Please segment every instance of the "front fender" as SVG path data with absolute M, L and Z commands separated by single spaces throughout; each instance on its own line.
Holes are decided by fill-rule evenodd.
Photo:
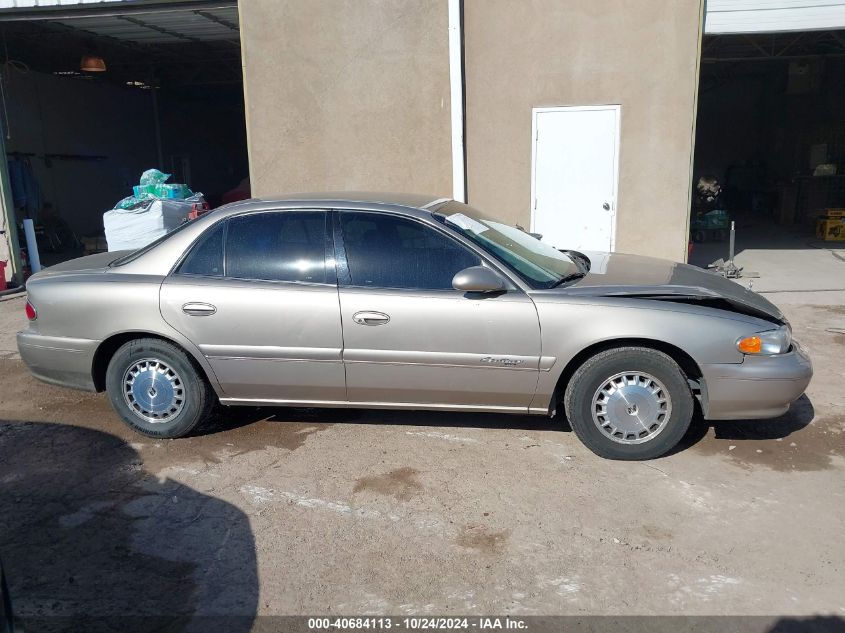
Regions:
M 708 307 L 648 300 L 608 298 L 563 298 L 559 296 L 545 296 L 539 293 L 532 297 L 537 307 L 541 326 L 542 355 L 556 359 L 548 371 L 541 371 L 536 394 L 531 406 L 532 411 L 552 410 L 556 404 L 553 400 L 557 386 L 568 367 L 586 350 L 595 346 L 606 346 L 616 340 L 628 345 L 640 339 L 647 346 L 649 341 L 680 349 L 700 367 L 713 364 L 741 364 L 744 357 L 736 348 L 737 339 L 750 333 L 776 327 L 771 323 L 757 318 Z M 706 384 L 701 388 L 706 394 Z

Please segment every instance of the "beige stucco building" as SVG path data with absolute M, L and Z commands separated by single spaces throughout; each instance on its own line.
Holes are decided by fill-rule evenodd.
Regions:
M 103 212 L 130 193 L 142 170 L 155 166 L 206 195 L 212 207 L 227 202 L 232 192 L 261 196 L 302 191 L 356 190 L 414 192 L 464 200 L 492 217 L 536 233 L 555 246 L 588 251 L 614 250 L 685 261 L 691 237 L 693 263 L 708 263 L 727 254 L 725 226 L 708 235 L 690 221 L 691 212 L 700 224 L 702 208 L 691 209 L 693 182 L 713 174 L 725 185 L 721 209 L 740 221 L 744 236 L 769 233 L 778 225 L 797 225 L 809 234 L 820 211 L 845 205 L 845 125 L 841 105 L 845 95 L 845 0 L 396 0 L 0 0 L 0 19 L 8 58 L 1 71 L 4 88 L 1 147 L 10 159 L 9 170 L 0 170 L 0 261 L 9 261 L 5 277 L 25 278 L 23 221 L 33 219 L 47 265 L 82 254 L 82 244 L 101 244 Z M 41 191 L 33 197 L 21 190 L 22 176 Z M 92 53 L 102 65 L 101 73 L 84 67 Z
M 567 181 L 546 214 L 589 214 L 596 211 L 612 217 L 612 246 L 617 250 L 683 260 L 686 254 L 702 0 L 653 0 L 635 5 L 621 0 L 562 1 L 467 0 L 458 4 L 462 45 L 449 47 L 450 3 L 446 0 L 335 0 L 315 2 L 296 0 L 251 0 L 240 4 L 247 128 L 253 193 L 266 196 L 279 191 L 358 189 L 425 192 L 450 197 L 465 188 L 466 201 L 496 217 L 526 227 L 532 227 L 533 108 L 619 105 L 614 159 L 610 214 L 588 203 L 577 209 L 585 194 L 569 195 L 579 184 Z M 453 144 L 458 141 L 465 166 L 455 171 Z M 452 101 L 451 88 L 456 80 L 463 86 L 464 100 Z M 576 144 L 569 153 L 591 161 L 590 151 Z M 461 129 L 455 130 L 453 109 L 460 109 Z M 454 182 L 465 173 L 465 183 Z

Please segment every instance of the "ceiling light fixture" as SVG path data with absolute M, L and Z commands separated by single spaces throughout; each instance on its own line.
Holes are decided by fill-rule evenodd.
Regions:
M 83 55 L 80 64 L 80 70 L 87 72 L 106 72 L 106 64 L 103 58 L 97 55 Z

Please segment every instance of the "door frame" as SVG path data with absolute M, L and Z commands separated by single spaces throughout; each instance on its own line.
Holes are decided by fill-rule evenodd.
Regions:
M 346 370 L 347 406 L 394 409 L 529 413 L 546 413 L 547 407 L 539 411 L 530 408 L 537 394 L 540 373 L 548 370 L 555 362 L 554 357 L 542 356 L 542 339 L 536 305 L 528 292 L 528 287 L 514 271 L 462 235 L 448 229 L 432 218 L 419 215 L 413 210 L 397 210 L 388 208 L 336 207 L 332 210 L 332 222 L 343 347 L 341 356 Z M 440 300 L 485 302 L 498 300 L 491 297 L 468 298 L 466 293 L 452 289 L 426 289 L 359 286 L 351 283 L 341 216 L 345 213 L 356 215 L 380 215 L 413 223 L 436 233 L 477 257 L 483 265 L 499 273 L 505 282 L 509 298 L 498 298 L 499 301 L 529 306 L 537 328 L 537 352 L 536 365 L 522 366 L 524 359 L 533 359 L 533 355 L 522 356 L 494 351 L 472 352 L 380 348 L 359 348 L 354 345 L 355 337 L 350 335 L 345 317 L 355 311 L 346 309 L 345 296 L 372 295 L 375 302 L 382 297 L 392 299 L 406 297 L 412 300 Z M 358 399 L 350 396 L 350 383 L 353 389 L 364 390 L 372 387 L 356 386 L 354 373 L 361 374 L 362 368 L 391 366 L 391 376 L 384 379 L 386 384 L 398 376 L 401 384 L 403 368 L 413 371 L 424 370 L 442 372 L 454 372 L 458 369 L 479 372 L 494 372 L 490 377 L 503 376 L 510 372 L 528 375 L 533 381 L 533 396 L 524 404 L 493 404 L 489 402 L 438 402 L 409 398 L 398 400 Z M 517 361 L 512 364 L 498 364 L 492 359 L 499 358 Z M 463 377 L 462 382 L 476 380 L 471 375 Z M 381 312 L 381 305 L 371 310 Z M 514 382 L 512 373 L 507 380 Z
M 615 251 L 616 243 L 616 231 L 618 204 L 619 160 L 621 141 L 621 104 L 598 104 L 596 105 L 564 106 L 536 107 L 532 108 L 532 139 L 530 217 L 530 231 L 535 233 L 535 218 L 537 209 L 536 198 L 536 180 L 538 129 L 538 115 L 544 113 L 607 110 L 613 111 L 615 115 L 616 129 L 613 164 L 614 172 L 611 201 L 611 227 L 610 252 Z

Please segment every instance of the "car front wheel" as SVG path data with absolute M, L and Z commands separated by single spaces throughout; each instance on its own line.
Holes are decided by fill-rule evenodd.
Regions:
M 211 415 L 216 401 L 215 395 L 206 381 L 185 353 L 174 345 L 158 339 L 136 339 L 121 346 L 110 360 L 106 375 L 106 389 L 112 406 L 128 426 L 139 433 L 152 437 L 163 438 L 177 438 L 187 435 L 200 423 Z
M 564 405 L 567 417 L 575 433 L 588 448 L 601 457 L 620 460 L 641 460 L 659 457 L 674 447 L 685 434 L 689 427 L 694 407 L 693 398 L 685 375 L 676 362 L 666 354 L 652 349 L 640 347 L 621 347 L 603 351 L 589 359 L 575 372 L 567 386 L 564 397 Z

